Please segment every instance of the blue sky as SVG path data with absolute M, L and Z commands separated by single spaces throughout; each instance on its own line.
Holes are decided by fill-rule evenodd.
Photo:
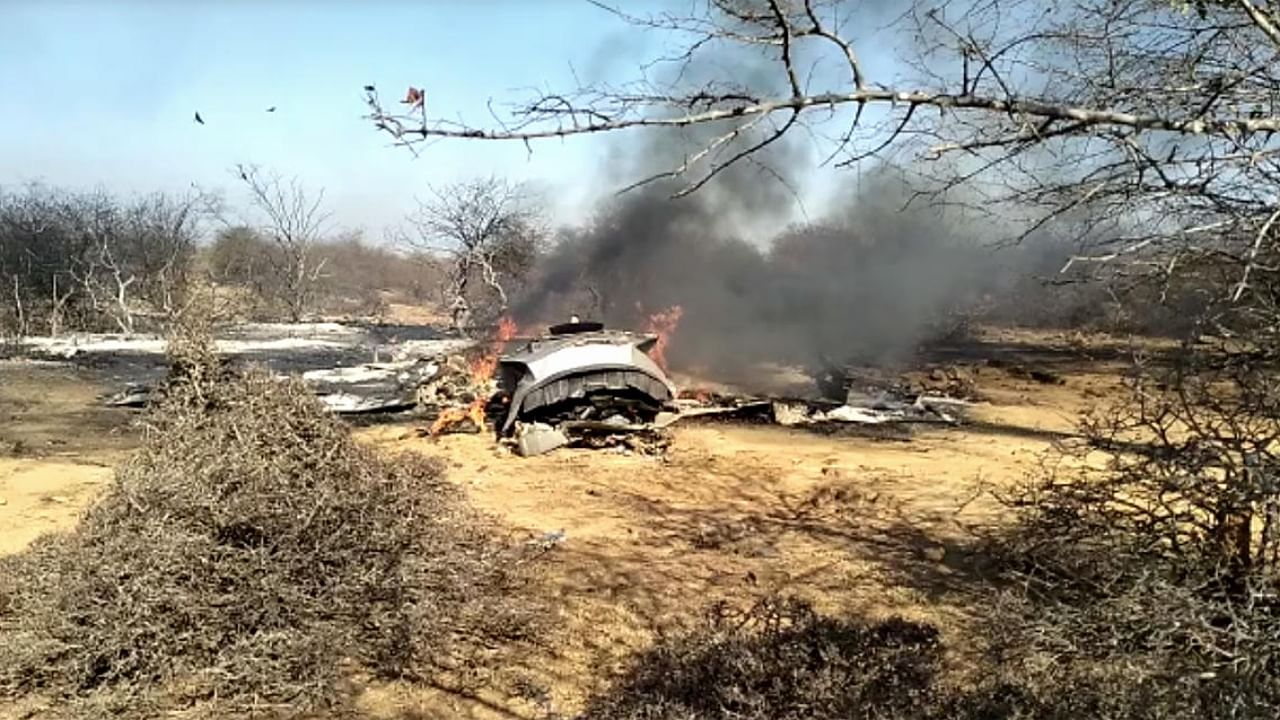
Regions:
M 465 142 L 436 143 L 415 159 L 362 121 L 361 85 L 373 82 L 391 99 L 411 83 L 426 88 L 434 113 L 485 121 L 487 99 L 509 97 L 532 85 L 563 89 L 573 84 L 572 66 L 584 81 L 629 78 L 660 40 L 640 33 L 583 0 L 446 0 L 343 2 L 336 0 L 123 0 L 91 2 L 0 0 L 0 184 L 39 181 L 71 187 L 103 186 L 123 193 L 186 188 L 192 183 L 226 188 L 229 201 L 240 199 L 228 168 L 239 162 L 256 163 L 325 187 L 338 223 L 363 228 L 374 240 L 408 210 L 427 185 L 491 172 L 544 184 L 561 220 L 579 214 L 603 188 L 594 179 L 607 150 L 607 137 L 537 144 L 531 158 L 520 144 Z M 637 0 L 628 9 L 658 8 L 656 1 Z M 192 123 L 198 109 L 207 125 Z

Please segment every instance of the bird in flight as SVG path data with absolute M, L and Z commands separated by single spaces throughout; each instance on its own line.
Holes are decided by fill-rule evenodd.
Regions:
M 194 115 L 194 121 L 204 126 L 205 122 L 197 110 Z
M 274 105 L 266 109 L 266 112 L 271 113 L 275 112 L 277 108 L 278 107 L 274 106 Z

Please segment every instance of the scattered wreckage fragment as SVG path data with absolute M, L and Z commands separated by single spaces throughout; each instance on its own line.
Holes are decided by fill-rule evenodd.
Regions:
M 959 412 L 964 402 L 946 398 L 918 395 L 908 400 L 886 395 L 873 399 L 851 396 L 845 403 L 774 399 L 770 403 L 771 420 L 775 424 L 786 427 L 803 427 L 820 432 L 849 432 L 884 439 L 910 440 L 913 436 L 912 427 L 920 425 L 937 425 L 954 426 L 960 424 Z
M 908 424 L 941 424 L 954 425 L 960 423 L 959 412 L 972 403 L 942 396 L 918 395 L 900 398 L 886 392 L 873 397 L 852 392 L 844 403 L 803 398 L 732 396 L 685 393 L 676 401 L 680 408 L 679 414 L 669 419 L 659 418 L 660 426 L 683 418 L 723 416 L 743 420 L 753 419 L 786 427 L 830 423 L 877 425 L 893 423 Z
M 418 405 L 417 389 L 439 373 L 441 363 L 423 358 L 409 360 L 366 364 L 354 366 L 308 370 L 301 374 L 301 380 L 311 388 L 319 401 L 331 411 L 340 415 L 357 415 L 402 413 L 413 409 Z M 109 407 L 144 408 L 156 399 L 158 385 L 133 381 L 120 391 L 100 396 L 99 401 Z
M 349 367 L 307 371 L 302 374 L 302 380 L 313 388 L 319 400 L 334 413 L 344 415 L 384 414 L 406 412 L 418 406 L 417 388 L 440 373 L 440 362 L 424 358 L 414 358 L 405 360 L 366 364 Z
M 545 336 L 515 341 L 515 324 L 504 322 L 492 344 L 478 346 L 470 342 L 471 353 L 450 352 L 438 342 L 400 354 L 394 361 L 307 370 L 300 377 L 333 412 L 343 415 L 378 417 L 409 412 L 430 422 L 423 434 L 494 432 L 500 442 L 511 445 L 520 456 L 539 455 L 565 446 L 620 449 L 641 454 L 662 454 L 671 443 L 670 425 L 681 420 L 710 419 L 806 428 L 818 432 L 844 432 L 910 439 L 912 426 L 923 424 L 957 425 L 968 402 L 930 393 L 930 388 L 900 387 L 887 377 L 855 384 L 846 368 L 832 384 L 834 400 L 822 400 L 743 395 L 677 389 L 655 357 L 660 335 L 607 329 L 600 323 L 575 321 L 551 327 Z M 140 407 L 153 399 L 152 387 L 137 383 L 102 401 L 110 405 Z

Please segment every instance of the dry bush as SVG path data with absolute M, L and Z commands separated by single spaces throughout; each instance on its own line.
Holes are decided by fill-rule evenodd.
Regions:
M 49 696 L 83 717 L 114 709 L 134 718 L 195 704 L 226 714 L 253 705 L 301 711 L 340 705 L 347 699 L 340 682 L 349 667 L 387 676 L 412 676 L 464 661 L 477 642 L 521 638 L 530 628 L 518 591 L 521 579 L 507 550 L 492 538 L 431 461 L 409 455 L 387 461 L 361 445 L 297 383 L 279 381 L 258 370 L 235 374 L 218 366 L 198 330 L 174 339 L 174 373 L 161 401 L 147 416 L 142 448 L 119 469 L 109 490 L 70 534 L 44 537 L 25 553 L 0 562 L 0 697 Z
M 984 543 L 983 551 L 998 562 L 998 577 L 1004 588 L 985 600 L 976 628 L 984 649 L 982 698 L 1001 697 L 1028 717 L 1183 718 L 1272 718 L 1280 716 L 1280 612 L 1274 593 L 1264 591 L 1253 574 L 1248 591 L 1234 592 L 1226 582 L 1224 566 L 1174 557 L 1149 532 L 1135 532 L 1132 526 L 1098 527 L 1088 541 L 1064 528 L 1079 529 L 1060 504 L 1048 502 L 1027 510 L 1015 525 Z
M 312 308 L 321 315 L 374 317 L 385 311 L 388 298 L 402 298 L 415 303 L 440 304 L 439 292 L 446 275 L 442 262 L 427 255 L 406 255 L 378 245 L 367 243 L 357 234 L 315 241 L 309 252 L 324 266 L 311 282 Z M 277 257 L 281 252 L 265 238 L 251 229 L 241 227 L 224 230 L 205 251 L 202 260 L 210 278 L 223 287 L 238 289 L 246 302 L 245 315 L 256 319 L 269 320 L 289 317 L 275 274 L 282 263 Z
M 1005 577 L 1023 580 L 987 604 L 980 622 L 986 661 L 981 664 L 987 696 L 1003 697 L 1027 717 L 1167 719 L 1228 718 L 1262 719 L 1280 717 L 1280 621 L 1273 608 L 1255 598 L 1231 598 L 1209 593 L 1168 565 L 1150 564 L 1141 570 L 1127 561 L 1137 555 L 1136 548 L 1112 547 L 1127 558 L 1121 564 L 1104 555 L 1084 555 L 1074 548 L 1047 543 L 1030 551 L 1020 572 L 1010 568 Z
M 366 243 L 357 234 L 317 244 L 316 253 L 327 260 L 327 267 L 339 269 L 322 275 L 317 281 L 316 295 L 319 309 L 327 315 L 375 317 L 385 313 L 389 298 L 403 298 L 414 301 L 439 303 L 438 299 L 431 297 L 444 281 L 443 263 L 432 262 L 430 258 L 410 258 L 387 247 Z
M 999 575 L 1008 587 L 983 615 L 992 671 L 1043 702 L 1065 686 L 1083 714 L 1100 717 L 1196 718 L 1201 717 L 1280 718 L 1280 540 L 1280 498 L 1274 440 L 1280 430 L 1280 397 L 1273 367 L 1256 354 L 1209 346 L 1191 349 L 1168 366 L 1136 368 L 1129 398 L 1083 422 L 1086 444 L 1062 447 L 1072 461 L 1032 478 L 1001 499 L 1016 511 L 1016 521 L 985 540 L 980 550 L 999 561 Z
M 896 718 L 921 716 L 930 703 L 941 650 L 935 628 L 901 620 L 866 624 L 821 617 L 802 601 L 770 599 L 742 613 L 715 607 L 706 625 L 686 635 L 667 639 L 638 657 L 627 673 L 609 692 L 591 701 L 581 720 L 689 720 L 697 718 L 764 720 L 883 717 Z
M 1206 671 L 1202 655 L 1172 641 L 1174 632 L 1146 638 L 1142 630 L 1163 612 L 1181 617 L 1189 597 L 1175 586 L 1131 585 L 1120 596 L 1067 605 L 1010 591 L 986 599 L 979 635 L 965 644 L 984 648 L 984 662 L 959 669 L 946 661 L 947 651 L 933 626 L 896 619 L 878 622 L 822 617 L 801 601 L 770 599 L 744 613 L 728 613 L 717 607 L 706 624 L 680 636 L 667 638 L 639 655 L 612 688 L 591 700 L 579 720 L 811 720 L 890 719 L 958 720 L 1111 718 L 1117 720 L 1223 717 L 1276 718 L 1275 668 L 1252 667 L 1246 672 Z

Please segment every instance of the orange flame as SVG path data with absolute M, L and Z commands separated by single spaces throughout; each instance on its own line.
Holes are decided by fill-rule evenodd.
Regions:
M 683 308 L 679 305 L 674 305 L 664 310 L 648 316 L 645 331 L 657 336 L 657 340 L 650 352 L 651 356 L 659 367 L 666 371 L 668 367 L 666 357 L 666 351 L 683 315 Z
M 472 382 L 480 392 L 467 408 L 447 408 L 435 420 L 429 430 L 430 435 L 437 435 L 446 429 L 469 418 L 482 433 L 486 429 L 485 416 L 486 394 L 483 390 L 493 376 L 497 366 L 499 357 L 505 346 L 518 332 L 518 326 L 512 318 L 504 315 L 499 321 L 497 331 L 488 351 L 469 363 L 468 368 Z
M 518 325 L 508 316 L 503 316 L 499 321 L 495 338 L 488 352 L 472 361 L 469 366 L 473 381 L 478 384 L 486 382 L 492 377 L 496 369 L 499 357 L 505 346 L 518 332 Z
M 480 431 L 484 431 L 486 426 L 484 412 L 485 398 L 478 397 L 466 408 L 447 408 L 435 420 L 429 430 L 430 435 L 437 435 L 446 429 L 465 420 L 470 419 Z
M 677 397 L 681 399 L 693 400 L 705 404 L 711 402 L 714 398 L 714 394 L 709 390 L 693 388 L 687 388 L 679 391 Z

